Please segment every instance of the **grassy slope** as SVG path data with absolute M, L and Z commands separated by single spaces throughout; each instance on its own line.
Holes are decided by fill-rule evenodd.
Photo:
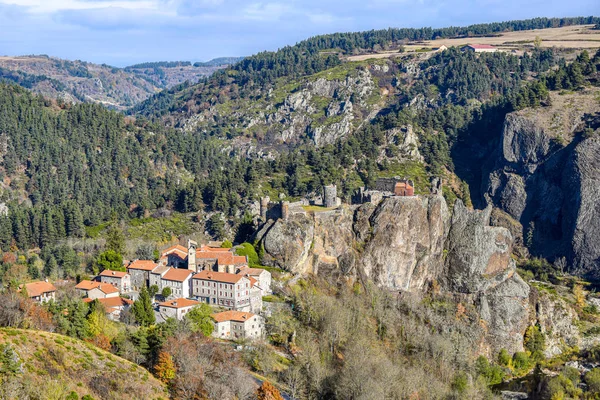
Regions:
M 10 344 L 18 355 L 23 367 L 23 373 L 16 376 L 20 383 L 32 390 L 43 388 L 43 398 L 63 398 L 72 391 L 76 392 L 79 396 L 90 395 L 95 399 L 159 399 L 168 397 L 164 386 L 145 369 L 128 361 L 100 349 L 91 344 L 72 338 L 56 334 L 40 331 L 0 328 L 0 344 Z

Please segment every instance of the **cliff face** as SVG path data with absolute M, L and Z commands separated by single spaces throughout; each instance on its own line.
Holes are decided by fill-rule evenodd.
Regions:
M 600 210 L 597 205 L 600 192 L 600 140 L 597 134 L 587 137 L 582 131 L 597 129 L 600 125 L 600 108 L 592 98 L 597 91 L 592 90 L 582 94 L 553 97 L 554 106 L 544 109 L 526 110 L 508 114 L 503 128 L 501 144 L 496 151 L 495 164 L 483 182 L 483 192 L 489 201 L 522 224 L 525 244 L 529 246 L 533 253 L 551 260 L 563 256 L 568 259 L 571 271 L 579 274 L 597 277 L 600 269 Z
M 529 287 L 515 272 L 515 264 L 511 257 L 513 236 L 506 228 L 489 226 L 491 208 L 481 211 L 470 211 L 458 200 L 451 216 L 443 196 L 387 197 L 379 205 L 344 206 L 336 210 L 312 213 L 297 212 L 288 219 L 267 223 L 258 236 L 263 249 L 261 262 L 297 273 L 312 273 L 329 278 L 367 279 L 387 289 L 417 292 L 426 290 L 431 283 L 437 282 L 443 290 L 465 298 L 476 305 L 486 329 L 488 348 L 494 351 L 504 348 L 514 352 L 522 349 L 523 335 L 529 322 Z
M 262 245 L 265 251 L 262 260 L 266 264 L 276 266 L 297 273 L 312 273 L 324 275 L 347 275 L 355 277 L 360 274 L 378 284 L 393 289 L 407 290 L 420 289 L 429 281 L 436 280 L 443 266 L 443 252 L 449 217 L 447 206 L 442 196 L 424 197 L 396 197 L 384 199 L 377 207 L 367 203 L 358 207 L 345 206 L 337 210 L 311 213 L 296 213 L 287 220 L 276 220 L 262 238 Z

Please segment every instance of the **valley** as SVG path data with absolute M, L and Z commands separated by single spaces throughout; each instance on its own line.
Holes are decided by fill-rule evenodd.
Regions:
M 143 63 L 120 69 L 41 56 L 0 58 L 0 198 L 0 388 L 26 398 L 46 398 L 36 386 L 45 385 L 60 399 L 172 398 L 177 399 L 591 399 L 600 396 L 600 299 L 597 294 L 600 249 L 600 21 L 599 17 L 543 18 L 444 28 L 397 28 L 316 36 L 272 52 L 262 52 L 239 60 L 230 58 L 194 65 L 184 62 Z

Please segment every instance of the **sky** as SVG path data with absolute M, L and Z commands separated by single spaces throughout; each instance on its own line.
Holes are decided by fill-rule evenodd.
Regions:
M 0 0 L 0 55 L 46 54 L 66 59 L 76 59 L 122 67 L 144 61 L 205 61 L 217 57 L 250 55 L 263 50 L 273 50 L 318 34 L 399 27 L 432 27 L 459 26 L 478 23 L 530 18 L 538 16 L 556 17 L 600 15 L 600 2 L 595 0 L 315 0 L 50 0 Z

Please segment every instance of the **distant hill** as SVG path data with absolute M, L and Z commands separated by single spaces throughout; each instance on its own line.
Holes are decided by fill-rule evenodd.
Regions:
M 209 61 L 210 65 L 194 66 L 189 62 L 172 62 L 144 63 L 121 69 L 104 64 L 100 65 L 77 60 L 76 61 L 64 60 L 43 55 L 34 56 L 0 57 L 0 80 L 14 82 L 34 92 L 52 98 L 62 99 L 68 102 L 85 102 L 102 104 L 110 108 L 121 110 L 134 106 L 154 94 L 164 89 L 171 88 L 187 81 L 195 83 L 227 65 L 220 62 Z
M 87 395 L 94 399 L 131 399 L 138 398 L 151 399 L 168 398 L 164 386 L 145 369 L 137 365 L 78 339 L 42 331 L 0 328 L 0 350 L 4 359 L 11 359 L 10 366 L 3 362 L 0 374 L 1 386 L 11 395 L 1 398 L 81 398 Z
M 219 57 L 221 58 L 216 58 L 206 62 L 197 62 L 193 65 L 197 67 L 202 66 L 224 66 L 234 64 L 244 59 L 246 57 Z

